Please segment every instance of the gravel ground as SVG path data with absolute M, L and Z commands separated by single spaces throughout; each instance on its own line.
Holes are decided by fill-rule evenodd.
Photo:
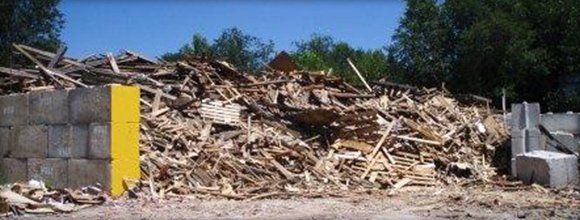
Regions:
M 53 219 L 59 218 L 92 219 L 174 219 L 178 218 L 195 219 L 431 219 L 454 218 L 506 219 L 525 218 L 537 219 L 544 218 L 580 219 L 580 194 L 578 190 L 569 189 L 557 191 L 550 191 L 540 188 L 528 187 L 517 189 L 490 189 L 482 187 L 464 188 L 423 188 L 407 187 L 394 194 L 389 194 L 385 191 L 355 194 L 344 197 L 320 198 L 267 199 L 254 201 L 241 201 L 221 199 L 204 199 L 185 197 L 158 200 L 138 199 L 119 199 L 100 206 L 85 209 L 74 213 L 42 216 L 23 216 L 18 218 L 30 218 Z

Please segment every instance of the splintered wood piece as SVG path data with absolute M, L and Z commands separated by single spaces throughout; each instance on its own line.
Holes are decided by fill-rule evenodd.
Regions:
M 415 142 L 427 144 L 439 146 L 443 144 L 441 142 L 428 140 L 417 138 L 406 136 L 400 135 L 398 135 L 394 137 L 401 139 Z
M 120 71 L 116 61 L 115 58 L 112 53 L 107 53 L 106 56 L 109 63 L 114 73 L 119 74 L 120 74 Z
M 57 51 L 55 55 L 56 56 L 53 56 L 50 62 L 47 66 L 47 68 L 54 68 L 56 65 L 62 58 L 66 52 L 67 51 L 67 47 L 65 46 L 60 46 Z
M 405 186 L 413 181 L 409 178 L 404 178 L 400 180 L 395 183 L 393 187 L 394 190 L 397 190 Z
M 357 75 L 359 78 L 364 84 L 368 91 L 372 93 L 373 91 L 371 87 L 368 84 L 362 75 L 350 59 L 351 58 L 347 58 L 347 61 L 348 63 Z

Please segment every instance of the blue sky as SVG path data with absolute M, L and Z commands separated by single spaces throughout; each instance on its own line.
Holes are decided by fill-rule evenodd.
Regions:
M 312 33 L 328 34 L 338 40 L 347 42 L 353 46 L 367 49 L 383 47 L 389 43 L 404 11 L 404 4 L 400 1 L 328 1 L 308 1 L 304 0 L 294 1 L 224 1 L 147 0 L 143 1 L 131 0 L 108 1 L 102 0 L 63 0 L 59 7 L 65 15 L 65 27 L 62 33 L 62 38 L 68 46 L 68 55 L 78 57 L 95 53 L 116 52 L 122 49 L 129 49 L 154 58 L 168 51 L 174 51 L 191 40 L 193 33 L 201 33 L 210 39 L 215 39 L 224 28 L 238 27 L 247 33 L 265 40 L 273 40 L 277 50 L 293 50 L 292 42 L 303 39 L 308 39 Z

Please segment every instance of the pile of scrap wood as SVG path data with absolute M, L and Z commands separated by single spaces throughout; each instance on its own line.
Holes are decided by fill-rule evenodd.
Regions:
M 30 214 L 68 213 L 95 205 L 102 204 L 105 200 L 104 192 L 97 186 L 88 186 L 78 190 L 60 189 L 49 189 L 40 181 L 31 180 L 27 183 L 17 183 L 0 186 L 0 216 L 4 217 L 13 215 Z
M 142 178 L 139 182 L 140 190 L 155 196 L 198 193 L 239 199 L 256 198 L 292 193 L 297 194 L 334 189 L 400 188 L 406 185 L 429 186 L 457 182 L 461 177 L 486 182 L 497 173 L 490 163 L 495 152 L 507 138 L 503 123 L 485 103 L 461 103 L 443 90 L 418 88 L 382 81 L 360 88 L 324 72 L 307 72 L 303 71 L 283 72 L 270 69 L 251 74 L 242 72 L 225 62 L 192 57 L 176 62 L 153 61 L 128 50 L 117 56 L 109 54 L 92 56 L 82 59 L 74 59 L 63 56 L 65 49 L 52 53 L 21 45 L 15 45 L 17 51 L 27 57 L 36 67 L 23 68 L 0 68 L 0 94 L 38 90 L 89 86 L 115 83 L 140 86 L 142 92 L 141 155 Z

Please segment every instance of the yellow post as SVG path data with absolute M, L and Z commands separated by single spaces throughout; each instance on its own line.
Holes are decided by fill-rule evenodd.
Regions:
M 110 144 L 111 154 L 110 179 L 111 195 L 116 196 L 120 195 L 126 190 L 124 184 L 124 179 L 139 179 L 141 174 L 140 170 L 139 151 L 139 130 L 140 110 L 139 105 L 140 101 L 140 92 L 139 87 L 129 86 L 111 85 L 111 131 Z

